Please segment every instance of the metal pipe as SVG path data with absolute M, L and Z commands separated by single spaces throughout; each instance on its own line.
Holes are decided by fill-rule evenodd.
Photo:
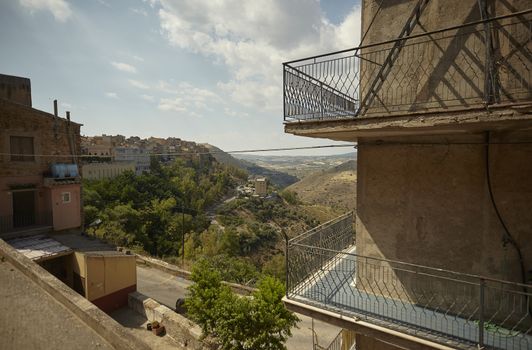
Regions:
M 58 102 L 56 98 L 53 102 L 54 112 L 54 116 L 57 117 L 58 117 Z

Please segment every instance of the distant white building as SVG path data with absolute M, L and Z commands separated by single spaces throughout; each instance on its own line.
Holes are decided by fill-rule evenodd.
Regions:
M 107 178 L 113 178 L 121 174 L 126 171 L 135 171 L 135 162 L 112 162 L 106 163 L 100 162 L 102 163 L 88 163 L 82 165 L 82 174 L 83 178 L 91 180 L 99 180 Z
M 134 147 L 114 147 L 114 158 L 116 162 L 133 162 L 135 165 L 135 171 L 136 175 L 140 175 L 144 172 L 150 172 L 150 156 L 148 150 L 142 148 Z

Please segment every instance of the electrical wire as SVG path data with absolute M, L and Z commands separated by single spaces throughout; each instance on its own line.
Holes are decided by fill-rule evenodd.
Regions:
M 514 248 L 518 256 L 519 264 L 520 265 L 521 279 L 523 284 L 527 284 L 526 277 L 526 272 L 522 253 L 520 248 L 518 244 L 512 235 L 508 227 L 501 214 L 494 196 L 492 185 L 491 177 L 490 154 L 490 144 L 492 144 L 490 141 L 490 131 L 486 131 L 486 138 L 485 165 L 486 169 L 485 169 L 487 185 L 490 199 L 492 206 L 501 225 L 503 229 L 504 234 L 503 239 L 503 248 L 505 248 L 508 243 Z M 532 306 L 529 305 L 528 309 L 528 313 L 531 318 L 532 316 Z M 528 294 L 528 287 L 523 287 L 524 296 Z
M 220 150 L 176 152 L 153 152 L 119 155 L 125 157 L 137 158 L 141 156 L 176 156 L 197 155 L 220 154 L 239 154 L 265 152 L 274 152 L 300 150 L 322 149 L 329 148 L 352 148 L 357 149 L 361 147 L 375 146 L 377 147 L 384 146 L 397 145 L 418 147 L 423 146 L 471 146 L 469 145 L 485 146 L 489 144 L 486 142 L 388 142 L 377 141 L 373 142 L 367 142 L 360 144 L 321 145 L 297 147 L 271 148 L 257 149 L 247 149 L 226 151 Z M 70 154 L 31 154 L 29 153 L 23 154 L 3 152 L 0 156 L 14 156 L 39 157 L 68 158 L 74 156 L 82 158 L 102 158 L 106 159 L 113 158 L 113 155 L 98 155 L 78 154 L 74 155 Z M 532 141 L 519 141 L 515 142 L 490 142 L 489 145 L 523 145 L 532 144 Z
M 215 150 L 200 152 L 196 151 L 184 152 L 165 152 L 157 153 L 151 152 L 126 155 L 121 155 L 121 157 L 128 157 L 137 158 L 140 156 L 175 156 L 192 155 L 196 154 L 200 155 L 217 154 L 235 154 L 246 153 L 269 152 L 289 151 L 296 150 L 325 149 L 323 148 L 356 148 L 356 144 L 341 144 L 339 145 L 321 145 L 297 147 L 272 148 L 258 149 L 248 149 L 228 151 L 219 150 Z M 32 154 L 0 153 L 0 156 L 14 156 L 37 157 L 66 157 L 68 158 L 74 156 L 71 154 L 66 155 L 64 154 Z M 78 154 L 77 157 L 84 158 L 112 158 L 114 155 L 98 155 Z

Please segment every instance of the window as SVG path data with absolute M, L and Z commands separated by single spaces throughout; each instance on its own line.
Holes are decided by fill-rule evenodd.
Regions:
M 11 161 L 30 161 L 30 162 L 35 160 L 34 155 L 34 142 L 33 137 L 11 136 L 10 139 L 10 145 Z
M 71 199 L 71 193 L 69 192 L 62 192 L 61 194 L 62 202 L 65 203 L 70 203 Z

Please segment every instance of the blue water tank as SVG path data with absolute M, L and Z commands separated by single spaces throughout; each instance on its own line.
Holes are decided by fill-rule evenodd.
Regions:
M 78 177 L 79 173 L 78 168 L 76 164 L 69 164 L 55 163 L 51 165 L 51 167 L 52 177 L 61 179 L 62 178 L 71 178 Z
M 79 176 L 77 164 L 65 164 L 66 166 L 66 172 L 65 176 L 68 177 L 73 177 L 71 178 L 77 177 Z
M 65 178 L 66 170 L 66 164 L 55 163 L 51 165 L 52 178 Z

